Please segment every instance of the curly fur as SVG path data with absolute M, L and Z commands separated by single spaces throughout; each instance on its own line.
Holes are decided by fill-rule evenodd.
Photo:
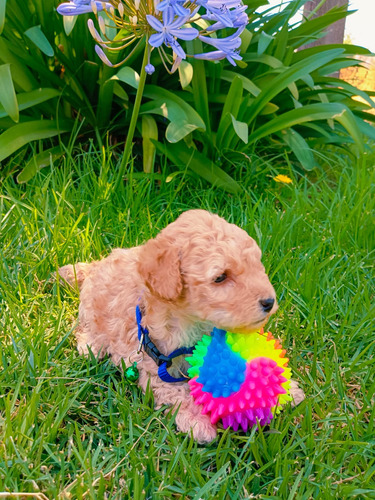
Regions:
M 79 325 L 76 331 L 79 352 L 87 355 L 88 345 L 95 355 L 110 355 L 114 363 L 120 366 L 122 358 L 129 365 L 129 355 L 137 349 L 138 341 L 135 308 L 139 300 L 144 310 L 142 325 L 148 328 L 152 339 L 162 353 L 168 354 L 179 347 L 194 345 L 204 333 L 209 333 L 213 326 L 232 331 L 251 331 L 262 326 L 277 309 L 275 291 L 270 283 L 260 259 L 261 251 L 255 242 L 245 231 L 217 216 L 202 210 L 191 210 L 182 214 L 179 218 L 142 246 L 126 249 L 116 249 L 105 259 L 87 264 L 82 263 L 60 267 L 59 274 L 67 283 L 80 288 Z M 176 418 L 177 427 L 185 433 L 192 429 L 193 435 L 199 442 L 208 442 L 216 436 L 216 428 L 192 401 L 187 383 L 166 384 L 158 378 L 156 364 L 146 355 L 138 366 L 140 373 L 139 383 L 144 391 L 150 381 L 157 405 L 170 404 L 179 409 Z M 265 312 L 259 301 L 272 298 L 276 301 L 270 311 Z M 215 279 L 225 272 L 226 278 L 222 283 L 215 283 Z M 184 360 L 179 358 L 175 364 L 183 364 Z

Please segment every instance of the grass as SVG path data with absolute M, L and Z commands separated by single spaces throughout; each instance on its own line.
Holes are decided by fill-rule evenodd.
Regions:
M 130 175 L 124 187 L 111 196 L 111 158 L 93 150 L 85 154 L 69 157 L 62 168 L 42 172 L 26 186 L 17 186 L 11 179 L 1 184 L 1 233 L 0 301 L 1 313 L 0 428 L 0 492 L 34 493 L 38 499 L 145 499 L 181 498 L 186 499 L 313 499 L 375 498 L 375 386 L 374 277 L 373 189 L 375 155 L 368 154 L 351 166 L 337 156 L 331 166 L 319 172 L 313 182 L 301 177 L 291 186 L 277 185 L 270 177 L 275 173 L 270 166 L 242 174 L 244 185 L 254 186 L 239 196 L 230 196 L 212 188 L 207 190 L 197 182 L 187 182 L 182 175 L 165 184 L 163 177 L 147 178 Z M 279 296 L 280 308 L 269 329 L 281 337 L 290 354 L 292 370 L 307 394 L 306 401 L 296 408 L 286 407 L 269 428 L 247 434 L 220 430 L 217 440 L 207 446 L 199 446 L 188 436 L 176 432 L 172 417 L 153 409 L 152 393 L 144 395 L 134 386 L 128 384 L 109 360 L 84 359 L 77 354 L 73 332 L 79 301 L 77 296 L 61 288 L 51 277 L 58 267 L 71 262 L 92 260 L 107 255 L 113 247 L 138 245 L 155 234 L 183 210 L 198 207 L 209 209 L 242 226 L 261 243 L 264 262 Z

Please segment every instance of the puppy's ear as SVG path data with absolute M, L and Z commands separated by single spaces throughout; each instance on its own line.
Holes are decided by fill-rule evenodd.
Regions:
M 180 295 L 183 289 L 183 285 L 180 267 L 180 261 L 178 249 L 167 242 L 163 235 L 148 241 L 143 247 L 139 256 L 138 267 L 138 271 L 151 291 L 163 299 L 170 300 L 176 300 Z

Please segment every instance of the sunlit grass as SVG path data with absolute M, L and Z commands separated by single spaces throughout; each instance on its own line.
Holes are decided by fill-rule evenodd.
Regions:
M 270 167 L 256 173 L 254 181 L 241 196 L 231 196 L 212 188 L 205 190 L 199 180 L 187 182 L 182 173 L 166 184 L 162 175 L 147 178 L 129 174 L 124 188 L 111 195 L 111 164 L 95 151 L 68 159 L 63 169 L 42 172 L 25 187 L 7 181 L 1 188 L 0 304 L 1 310 L 0 431 L 0 492 L 43 492 L 49 499 L 62 498 L 160 499 L 169 498 L 203 499 L 282 498 L 375 498 L 374 319 L 374 200 L 373 193 L 375 156 L 368 155 L 351 166 L 338 159 L 316 175 L 314 182 L 301 178 L 286 186 L 272 180 L 277 173 Z M 77 318 L 78 296 L 59 287 L 52 275 L 60 265 L 101 258 L 117 246 L 132 246 L 146 241 L 187 208 L 208 208 L 247 230 L 261 244 L 263 259 L 279 296 L 280 308 L 270 327 L 289 351 L 291 365 L 308 398 L 296 409 L 287 407 L 269 428 L 246 435 L 222 430 L 210 446 L 199 446 L 186 435 L 177 433 L 171 417 L 153 409 L 152 394 L 143 395 L 137 387 L 128 385 L 110 361 L 79 357 L 72 331 Z M 243 180 L 249 183 L 253 174 L 244 172 Z

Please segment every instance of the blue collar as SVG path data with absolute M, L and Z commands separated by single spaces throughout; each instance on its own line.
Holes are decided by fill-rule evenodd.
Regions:
M 154 360 L 158 367 L 158 376 L 165 382 L 169 383 L 186 381 L 185 377 L 176 378 L 170 375 L 167 370 L 172 364 L 172 360 L 176 357 L 186 354 L 192 354 L 194 347 L 183 347 L 174 351 L 167 356 L 161 354 L 157 347 L 155 345 L 150 339 L 148 330 L 141 325 L 142 315 L 139 305 L 136 306 L 136 318 L 138 329 L 138 339 L 143 350 Z

